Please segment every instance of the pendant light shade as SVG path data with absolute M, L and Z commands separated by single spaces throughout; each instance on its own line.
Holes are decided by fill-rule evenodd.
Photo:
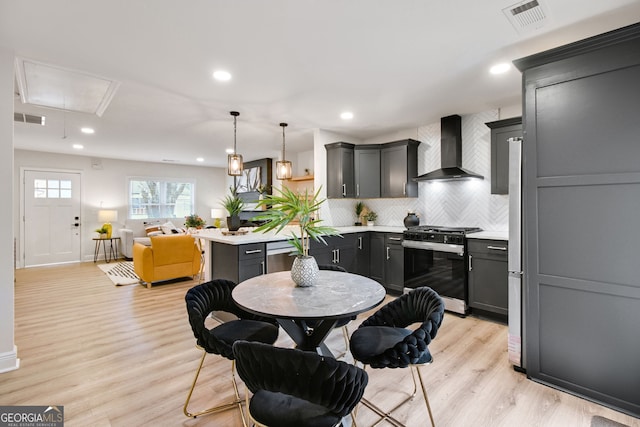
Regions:
M 282 130 L 283 143 L 282 144 L 282 159 L 276 162 L 276 178 L 280 180 L 284 180 L 291 179 L 292 175 L 292 163 L 285 158 L 285 128 L 287 125 L 287 123 L 280 123 Z
M 228 155 L 228 175 L 233 176 L 241 176 L 243 173 L 243 160 L 242 155 L 236 153 L 236 149 L 237 117 L 241 113 L 234 111 L 229 112 L 234 118 L 234 138 L 233 153 Z

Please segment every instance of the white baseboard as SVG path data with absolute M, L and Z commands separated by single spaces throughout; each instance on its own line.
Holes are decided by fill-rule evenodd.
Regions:
M 18 369 L 20 364 L 20 360 L 17 356 L 17 348 L 18 347 L 14 346 L 13 351 L 10 352 L 0 353 L 0 373 L 12 371 Z

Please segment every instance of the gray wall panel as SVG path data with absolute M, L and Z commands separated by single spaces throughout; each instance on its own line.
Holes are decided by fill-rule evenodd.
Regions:
M 539 273 L 553 276 L 570 277 L 599 282 L 621 284 L 640 287 L 640 275 L 637 270 L 640 262 L 640 182 L 639 184 L 554 187 L 546 187 L 538 189 L 539 201 L 538 223 L 539 237 Z

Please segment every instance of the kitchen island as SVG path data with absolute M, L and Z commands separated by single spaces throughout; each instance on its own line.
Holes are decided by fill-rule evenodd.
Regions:
M 210 281 L 214 275 L 212 267 L 221 263 L 238 272 L 226 278 L 236 281 L 248 278 L 244 275 L 253 276 L 259 274 L 266 273 L 265 257 L 267 243 L 282 242 L 283 251 L 286 251 L 286 241 L 290 239 L 292 231 L 299 235 L 299 227 L 291 225 L 284 228 L 280 233 L 270 232 L 265 233 L 253 232 L 253 228 L 242 228 L 248 232 L 242 235 L 223 235 L 224 229 L 211 229 L 199 230 L 193 236 L 204 241 L 203 247 L 205 264 L 204 275 L 204 281 Z M 341 235 L 372 232 L 381 233 L 401 233 L 406 228 L 398 226 L 345 226 L 341 227 L 335 227 Z M 225 252 L 222 256 L 220 251 Z M 217 257 L 215 262 L 213 256 Z

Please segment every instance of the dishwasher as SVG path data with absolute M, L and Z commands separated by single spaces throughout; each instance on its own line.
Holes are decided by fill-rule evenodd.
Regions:
M 286 271 L 290 270 L 296 253 L 296 249 L 290 241 L 274 241 L 266 243 L 266 273 L 271 273 L 281 271 Z

